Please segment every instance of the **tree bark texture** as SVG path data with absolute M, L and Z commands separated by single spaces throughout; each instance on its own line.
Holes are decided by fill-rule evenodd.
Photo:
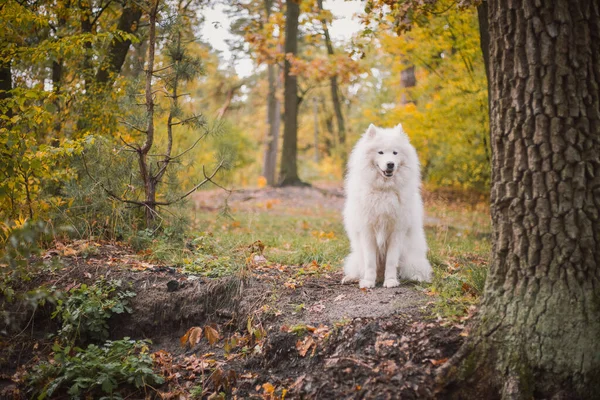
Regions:
M 297 77 L 290 74 L 291 65 L 286 56 L 284 71 L 284 126 L 283 143 L 279 183 L 281 186 L 302 184 L 297 172 L 297 131 L 298 125 L 297 118 L 299 98 L 298 93 Z M 300 11 L 298 2 L 294 0 L 286 0 L 286 9 L 285 46 L 284 45 L 285 54 L 295 56 L 297 52 L 298 32 L 298 24 Z
M 105 85 L 111 85 L 114 81 L 115 77 L 119 74 L 124 63 L 131 43 L 131 40 L 123 40 L 116 36 L 110 43 L 105 59 L 98 69 L 96 76 L 96 82 Z M 134 33 L 142 15 L 142 10 L 133 2 L 124 7 L 117 25 L 117 30 L 128 33 Z
M 440 377 L 460 385 L 454 396 L 461 398 L 493 398 L 520 399 L 543 398 L 596 398 L 600 392 L 600 71 L 600 5 L 598 1 L 576 0 L 489 0 L 490 48 L 491 129 L 493 158 L 491 208 L 493 227 L 493 260 L 488 274 L 482 307 L 471 337 L 441 372 Z

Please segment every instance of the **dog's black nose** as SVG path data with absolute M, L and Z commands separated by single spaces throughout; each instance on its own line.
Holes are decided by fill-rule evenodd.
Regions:
M 392 170 L 394 167 L 394 163 L 390 162 L 388 163 L 387 164 L 387 168 L 388 170 Z

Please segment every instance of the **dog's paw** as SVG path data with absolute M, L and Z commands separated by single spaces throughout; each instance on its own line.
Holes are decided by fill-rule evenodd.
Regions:
M 371 288 L 375 287 L 375 280 L 371 280 L 361 279 L 359 282 L 359 287 L 362 288 Z
M 387 288 L 391 288 L 399 286 L 399 281 L 395 278 L 389 278 L 391 279 L 386 279 L 383 284 L 383 287 Z
M 354 283 L 360 280 L 358 279 L 360 278 L 356 277 L 347 275 L 345 276 L 344 276 L 341 282 L 343 284 Z

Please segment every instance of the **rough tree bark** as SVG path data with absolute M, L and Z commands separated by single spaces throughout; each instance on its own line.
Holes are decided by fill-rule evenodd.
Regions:
M 600 14 L 600 2 L 583 0 L 489 0 L 491 125 L 493 157 L 491 208 L 493 227 L 493 258 L 477 323 L 469 339 L 454 357 L 440 370 L 440 376 L 455 397 L 523 399 L 538 398 L 596 398 L 600 392 Z
M 282 155 L 281 159 L 279 184 L 283 186 L 303 184 L 298 175 L 297 166 L 297 130 L 298 126 L 297 117 L 299 101 L 298 92 L 297 77 L 290 74 L 291 65 L 286 56 L 284 71 L 284 110 L 285 114 Z M 298 25 L 300 10 L 298 0 L 286 0 L 285 50 L 285 54 L 295 56 L 297 52 L 298 32 Z

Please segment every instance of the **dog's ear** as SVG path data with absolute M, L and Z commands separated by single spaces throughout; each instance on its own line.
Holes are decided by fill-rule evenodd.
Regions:
M 400 133 L 404 133 L 404 131 L 401 123 L 398 123 L 396 127 L 395 128 L 396 131 Z
M 375 137 L 377 132 L 376 127 L 372 124 L 370 124 L 365 134 L 367 138 L 371 138 L 370 139 Z

